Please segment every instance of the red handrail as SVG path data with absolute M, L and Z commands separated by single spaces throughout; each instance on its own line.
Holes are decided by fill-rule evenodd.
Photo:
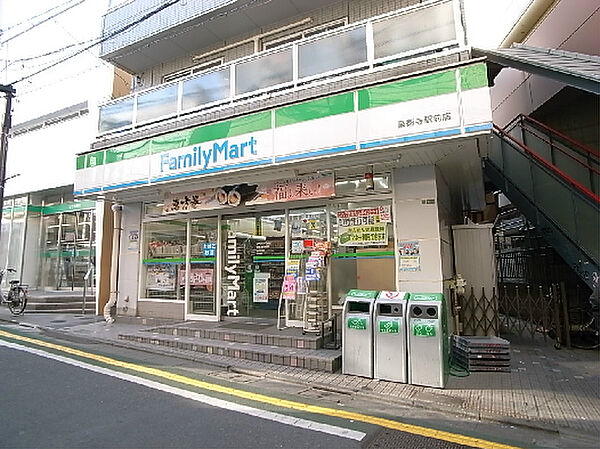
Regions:
M 596 157 L 600 159 L 600 154 L 593 149 L 581 143 L 576 141 L 562 133 L 544 124 L 529 116 L 522 114 L 519 115 L 527 121 L 534 123 L 534 124 L 543 128 L 547 131 L 556 135 L 565 140 L 572 145 L 579 148 L 585 152 L 590 153 Z
M 555 148 L 567 157 L 569 158 L 593 172 L 600 175 L 600 171 L 591 166 L 584 162 L 578 159 L 560 147 L 547 140 L 542 136 L 536 133 L 532 130 L 527 128 L 521 128 L 525 131 L 528 132 L 536 137 L 543 142 L 547 144 L 553 148 Z M 586 157 L 583 154 L 582 157 Z
M 591 199 L 600 205 L 600 197 L 590 190 L 544 159 L 531 150 L 522 143 L 518 141 L 507 132 L 495 125 L 494 126 L 495 131 L 515 144 L 529 156 L 536 160 L 544 166 L 567 182 L 575 187 Z

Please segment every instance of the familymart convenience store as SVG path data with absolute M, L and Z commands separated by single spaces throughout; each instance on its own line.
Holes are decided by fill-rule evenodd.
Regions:
M 99 150 L 77 157 L 76 196 L 103 195 L 123 205 L 123 230 L 119 261 L 119 314 L 217 320 L 226 316 L 275 317 L 281 296 L 289 323 L 324 320 L 342 295 L 351 288 L 440 292 L 450 264 L 441 257 L 450 241 L 445 224 L 465 206 L 475 209 L 478 195 L 483 200 L 479 153 L 492 125 L 485 65 L 473 63 L 426 75 L 316 99 Z M 454 190 L 462 193 L 458 202 L 449 198 Z

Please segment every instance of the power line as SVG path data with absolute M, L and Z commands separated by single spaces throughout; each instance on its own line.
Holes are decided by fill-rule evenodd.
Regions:
M 18 27 L 46 14 L 47 14 L 72 2 L 76 0 L 68 0 L 63 3 L 53 7 L 43 12 L 36 15 L 30 17 L 18 23 L 9 26 L 5 29 L 4 30 L 0 29 L 0 35 L 5 32 L 9 31 L 14 28 Z
M 0 42 L 0 45 L 6 44 L 8 42 L 23 34 L 28 32 L 40 25 L 60 15 L 81 4 L 87 0 L 80 0 L 74 4 L 69 6 L 63 10 L 60 11 L 32 25 L 28 28 Z
M 16 63 L 30 61 L 43 58 L 55 54 L 60 53 L 70 48 L 98 41 L 103 37 L 101 35 L 96 37 L 57 48 L 38 55 L 14 59 L 7 59 L 8 63 L 6 68 L 0 69 L 0 73 Z M 114 22 L 112 25 L 113 28 L 128 22 L 146 13 L 152 9 L 151 7 L 139 11 L 133 15 Z M 73 1 L 75 0 L 70 0 L 45 12 L 31 18 L 31 19 L 35 18 Z M 44 64 L 38 64 L 32 68 L 41 67 Z M 20 24 L 11 26 L 14 27 Z M 25 23 L 26 21 L 20 22 Z
M 101 38 L 96 42 L 85 47 L 68 56 L 64 57 L 49 65 L 21 78 L 13 82 L 12 84 L 16 84 L 21 82 L 52 68 L 74 57 L 87 51 L 97 45 L 137 25 L 163 10 L 180 2 L 182 0 L 171 0 L 161 5 L 143 16 L 139 19 L 124 26 L 108 35 Z

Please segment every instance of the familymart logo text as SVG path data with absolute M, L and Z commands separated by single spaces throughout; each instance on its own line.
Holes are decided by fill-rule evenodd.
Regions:
M 207 144 L 204 148 L 200 145 L 195 146 L 185 153 L 174 155 L 168 152 L 161 155 L 160 164 L 160 172 L 165 172 L 195 167 L 200 167 L 206 169 L 213 165 L 219 165 L 225 162 L 232 161 L 257 154 L 257 140 L 252 136 L 247 140 L 235 143 L 227 139 Z

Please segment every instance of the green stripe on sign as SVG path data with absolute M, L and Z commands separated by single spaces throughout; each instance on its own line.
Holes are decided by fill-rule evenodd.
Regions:
M 102 150 L 103 151 L 99 151 L 85 155 L 86 159 L 86 168 L 90 168 L 104 164 L 104 151 Z
M 80 155 L 82 156 L 77 156 L 76 161 L 76 168 L 77 170 L 84 169 L 85 167 L 85 159 L 86 159 L 85 155 Z
M 144 141 L 142 142 L 137 142 L 121 146 L 116 148 L 110 149 L 106 151 L 106 164 L 130 159 L 144 156 L 149 155 L 150 141 Z
M 359 111 L 374 107 L 414 100 L 455 92 L 456 86 L 455 69 L 428 75 L 364 89 L 358 90 L 358 103 Z
M 81 200 L 83 201 L 78 201 L 62 203 L 51 205 L 43 206 L 41 210 L 43 215 L 47 215 L 65 212 L 68 212 L 84 210 L 94 209 L 96 205 L 96 202 L 92 200 Z
M 267 111 L 199 127 L 191 130 L 186 130 L 157 137 L 150 140 L 150 151 L 152 154 L 214 140 L 223 139 L 253 132 L 257 132 L 271 128 L 271 112 Z
M 355 111 L 354 110 L 354 96 L 352 92 L 351 92 L 292 105 L 275 110 L 275 126 L 278 127 L 326 117 Z
M 487 68 L 485 64 L 482 63 L 460 68 L 461 90 L 466 90 L 483 87 L 487 87 L 488 85 Z

